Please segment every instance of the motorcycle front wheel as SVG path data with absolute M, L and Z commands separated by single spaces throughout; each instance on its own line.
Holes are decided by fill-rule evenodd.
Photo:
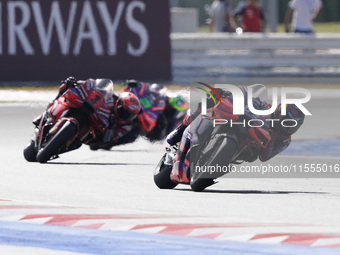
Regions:
M 63 126 L 48 143 L 47 143 L 45 147 L 39 151 L 36 157 L 37 161 L 41 163 L 46 163 L 52 156 L 56 156 L 58 153 L 61 147 L 67 143 L 77 130 L 77 127 L 72 122 L 68 121 L 63 125 Z
M 23 153 L 25 159 L 29 162 L 37 162 L 36 155 L 37 157 L 37 151 L 35 147 L 35 143 L 32 139 L 31 142 L 24 148 Z
M 178 184 L 173 182 L 172 181 L 170 177 L 172 169 L 172 166 L 170 165 L 165 165 L 164 162 L 166 155 L 167 154 L 164 154 L 157 166 L 154 175 L 154 182 L 158 188 L 163 189 L 171 189 L 175 188 Z

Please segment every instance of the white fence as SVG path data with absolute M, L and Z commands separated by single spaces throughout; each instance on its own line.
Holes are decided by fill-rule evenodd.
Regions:
M 188 83 L 205 80 L 212 82 L 223 82 L 240 84 L 261 83 L 317 83 L 321 84 L 326 83 L 340 83 L 340 35 L 334 34 L 299 35 L 295 34 L 244 34 L 240 35 L 234 34 L 224 34 L 218 33 L 214 34 L 192 33 L 171 33 L 172 47 L 172 54 L 173 82 Z
M 170 14 L 171 16 L 171 31 L 172 33 L 176 32 L 189 33 L 187 32 L 195 33 L 197 33 L 196 32 L 198 28 L 198 12 L 196 8 L 171 8 Z

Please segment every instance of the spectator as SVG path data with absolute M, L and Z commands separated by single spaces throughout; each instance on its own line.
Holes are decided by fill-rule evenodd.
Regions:
M 210 32 L 231 32 L 232 28 L 230 22 L 231 7 L 232 5 L 231 0 L 214 0 L 214 1 L 211 6 L 210 11 Z
M 285 21 L 285 31 L 288 33 L 290 30 L 290 22 L 292 27 L 293 32 L 297 33 L 301 33 L 308 34 L 314 33 L 313 26 L 313 22 L 321 10 L 322 4 L 321 0 L 291 0 L 289 3 L 289 7 L 286 14 Z
M 261 7 L 257 5 L 257 0 L 247 0 L 244 6 L 239 10 L 235 13 L 236 21 L 240 16 L 242 20 L 242 26 L 238 20 L 238 26 L 242 27 L 243 31 L 246 32 L 265 32 L 266 24 L 265 16 Z

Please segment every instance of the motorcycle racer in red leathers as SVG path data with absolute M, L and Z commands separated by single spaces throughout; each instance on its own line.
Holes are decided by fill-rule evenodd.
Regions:
M 129 135 L 131 131 L 135 126 L 133 121 L 138 115 L 141 109 L 140 103 L 137 97 L 133 93 L 129 92 L 124 92 L 117 95 L 113 93 L 113 106 L 109 118 L 109 126 L 106 131 L 104 135 L 96 138 L 90 145 L 90 150 L 96 150 L 100 148 L 105 149 L 109 149 L 113 146 L 128 143 L 135 140 L 135 138 Z M 62 95 L 67 88 L 75 84 L 80 83 L 74 78 L 69 76 L 63 83 L 60 87 L 58 96 Z M 111 79 L 107 81 L 112 82 Z
M 110 125 L 105 134 L 102 141 L 101 140 L 98 147 L 105 149 L 109 149 L 114 146 L 133 142 L 138 137 L 133 135 L 137 133 L 132 131 L 135 129 L 138 129 L 134 121 L 138 115 L 141 109 L 140 103 L 137 97 L 133 93 L 129 92 L 124 92 L 119 94 L 114 100 L 114 106 L 111 113 L 110 118 Z M 91 149 L 95 149 L 95 145 L 91 145 Z

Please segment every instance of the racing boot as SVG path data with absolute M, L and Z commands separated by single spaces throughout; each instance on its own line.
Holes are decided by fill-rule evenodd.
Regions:
M 173 131 L 167 136 L 167 142 L 172 146 L 180 142 L 181 139 L 185 129 L 187 126 L 182 123 Z

